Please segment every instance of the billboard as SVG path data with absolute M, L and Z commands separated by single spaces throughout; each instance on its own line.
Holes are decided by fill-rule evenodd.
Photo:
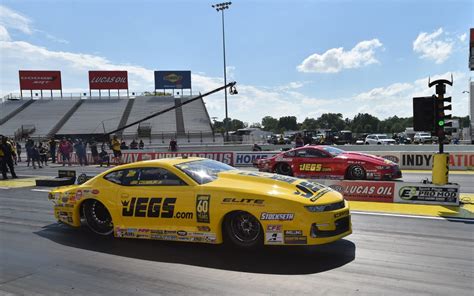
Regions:
M 191 71 L 154 71 L 155 83 L 155 89 L 191 89 Z
M 98 90 L 105 89 L 128 89 L 128 75 L 127 71 L 89 71 L 89 88 Z
M 20 70 L 19 72 L 20 90 L 62 90 L 61 77 L 61 71 L 41 71 Z

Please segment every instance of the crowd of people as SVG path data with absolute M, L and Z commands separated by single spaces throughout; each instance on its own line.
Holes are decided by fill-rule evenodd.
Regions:
M 73 154 L 75 153 L 79 166 L 88 166 L 92 160 L 92 164 L 105 165 L 110 166 L 111 163 L 116 164 L 121 164 L 122 150 L 144 149 L 145 146 L 142 140 L 132 140 L 128 146 L 124 140 L 120 140 L 115 135 L 109 143 L 99 143 L 93 138 L 87 141 L 79 138 L 73 139 L 64 137 L 59 140 L 52 138 L 42 141 L 36 141 L 32 139 L 26 139 L 24 146 L 26 154 L 26 166 L 34 169 L 41 168 L 48 166 L 48 162 L 53 163 L 57 163 L 61 162 L 63 166 L 72 166 Z M 10 138 L 4 136 L 0 136 L 0 169 L 2 173 L 3 179 L 8 179 L 7 173 L 9 172 L 12 178 L 17 178 L 15 171 L 15 165 L 22 161 L 22 145 Z M 108 154 L 111 149 L 113 154 L 112 160 Z M 87 159 L 88 152 L 90 152 L 91 159 Z

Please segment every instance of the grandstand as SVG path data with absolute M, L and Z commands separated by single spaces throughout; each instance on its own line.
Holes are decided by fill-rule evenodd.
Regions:
M 101 98 L 36 99 L 8 100 L 0 104 L 0 134 L 22 139 L 26 137 L 45 138 L 53 135 L 58 137 L 62 136 L 79 137 L 98 135 L 109 132 L 134 122 L 159 111 L 174 106 L 193 97 L 151 96 L 138 96 L 134 98 Z M 168 143 L 170 138 L 177 138 L 180 143 L 209 143 L 222 142 L 222 138 L 214 136 L 210 119 L 203 101 L 200 99 L 189 104 L 162 114 L 138 125 L 132 126 L 116 134 L 126 140 L 139 139 L 155 144 Z

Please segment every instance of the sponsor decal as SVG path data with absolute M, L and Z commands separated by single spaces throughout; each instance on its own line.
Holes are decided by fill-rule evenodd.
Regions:
M 222 204 L 233 204 L 246 205 L 259 206 L 263 206 L 264 202 L 264 200 L 262 199 L 242 198 L 225 198 L 222 200 Z
M 188 233 L 185 231 L 181 231 L 183 230 L 179 231 L 176 232 L 178 236 L 187 236 Z
M 150 233 L 153 235 L 160 235 L 164 234 L 164 231 L 162 230 L 150 230 Z
M 307 237 L 305 236 L 285 236 L 284 239 L 284 243 L 287 244 L 307 244 Z
M 175 208 L 176 198 L 156 198 L 134 197 L 129 200 L 122 200 L 122 216 L 129 217 L 137 217 L 160 218 L 193 219 L 193 212 L 174 212 Z
M 334 218 L 336 219 L 341 217 L 345 217 L 345 216 L 349 215 L 349 210 L 347 210 L 334 214 Z
M 210 223 L 210 196 L 208 195 L 198 195 L 196 199 L 196 212 L 197 222 L 202 223 Z
M 328 167 L 323 167 L 322 164 L 312 163 L 305 163 L 299 165 L 299 170 L 302 172 L 327 172 L 332 171 L 332 169 Z
M 83 191 L 81 190 L 77 190 L 76 194 L 75 195 L 75 200 L 79 201 L 80 200 L 82 199 L 83 195 Z
M 284 233 L 285 236 L 302 236 L 303 232 L 302 230 L 285 230 Z
M 100 194 L 99 193 L 100 191 L 98 189 L 94 189 L 90 192 L 94 195 Z
M 197 226 L 198 231 L 209 232 L 211 231 L 209 230 L 211 230 L 209 226 Z
M 127 229 L 121 229 L 120 233 L 120 237 L 127 238 L 135 238 L 137 234 L 137 229 L 133 228 L 129 228 Z
M 267 232 L 265 235 L 266 242 L 269 244 L 279 244 L 283 243 L 283 234 L 280 232 Z
M 445 202 L 456 202 L 459 194 L 458 188 L 429 187 L 417 186 L 406 186 L 400 188 L 399 193 L 400 198 L 404 200 L 415 201 Z
M 260 220 L 273 220 L 286 221 L 290 221 L 294 219 L 294 213 L 270 213 L 263 212 L 261 215 Z
M 293 193 L 296 195 L 299 195 L 306 198 L 310 199 L 310 201 L 314 202 L 322 196 L 327 193 L 332 191 L 332 189 L 324 185 L 317 183 L 304 181 L 296 185 L 297 190 Z
M 386 202 L 393 203 L 394 196 L 395 186 L 393 182 L 371 182 L 363 181 L 365 182 L 349 181 L 341 181 L 329 186 L 334 190 L 338 191 L 343 195 L 345 199 L 355 201 L 367 201 Z
M 282 230 L 282 225 L 267 225 L 266 229 L 268 233 L 269 232 L 281 232 Z

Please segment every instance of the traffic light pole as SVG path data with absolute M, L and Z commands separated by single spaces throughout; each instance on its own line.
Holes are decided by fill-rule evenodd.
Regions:
M 449 167 L 449 154 L 444 152 L 445 126 L 449 126 L 446 122 L 446 118 L 451 118 L 451 115 L 446 115 L 443 110 L 451 110 L 451 106 L 444 106 L 444 102 L 450 102 L 452 98 L 445 98 L 444 96 L 446 92 L 446 84 L 452 86 L 452 77 L 450 81 L 443 79 L 433 81 L 428 83 L 429 87 L 436 86 L 436 96 L 434 104 L 434 130 L 438 138 L 439 148 L 439 152 L 435 154 L 433 158 L 432 179 L 432 183 L 438 185 L 444 185 L 448 183 Z

